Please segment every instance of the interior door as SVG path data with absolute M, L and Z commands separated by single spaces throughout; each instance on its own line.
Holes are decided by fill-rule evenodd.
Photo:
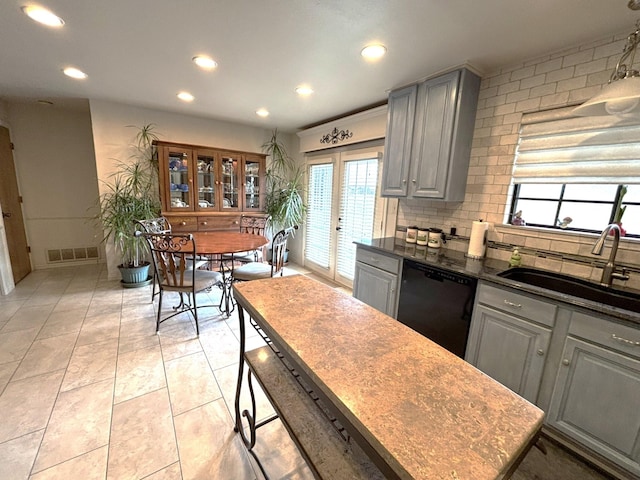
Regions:
M 14 281 L 16 284 L 31 272 L 31 267 L 19 193 L 9 133 L 8 129 L 0 126 L 0 172 L 0 205 L 2 212 Z
M 318 273 L 346 286 L 352 286 L 355 269 L 355 241 L 372 238 L 381 235 L 383 227 L 384 200 L 379 196 L 380 185 L 379 174 L 382 155 L 382 147 L 370 148 L 341 152 L 328 157 L 317 157 L 308 161 L 308 211 L 305 226 L 305 266 Z

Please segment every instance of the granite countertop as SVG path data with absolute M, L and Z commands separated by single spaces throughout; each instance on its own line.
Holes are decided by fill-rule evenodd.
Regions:
M 435 253 L 430 249 L 403 242 L 393 237 L 384 238 L 355 242 L 358 246 L 408 259 L 446 270 L 451 271 L 525 292 L 542 296 L 551 300 L 583 308 L 629 322 L 640 328 L 640 315 L 634 312 L 613 307 L 596 302 L 536 286 L 517 282 L 497 275 L 510 267 L 506 261 L 485 258 L 480 260 L 468 258 L 463 252 L 448 250 L 444 248 L 436 249 Z M 619 289 L 640 295 L 639 291 L 626 288 Z
M 532 443 L 541 427 L 544 415 L 542 411 L 461 359 L 399 322 L 352 297 L 304 276 L 297 275 L 249 282 L 234 285 L 235 298 L 262 327 L 279 349 L 301 369 L 397 474 L 399 478 L 481 480 L 502 478 Z

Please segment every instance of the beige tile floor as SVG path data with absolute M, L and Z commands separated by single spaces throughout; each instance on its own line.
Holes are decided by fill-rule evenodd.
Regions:
M 107 281 L 105 266 L 92 265 L 34 271 L 9 295 L 0 297 L 0 479 L 14 480 L 79 479 L 144 479 L 163 480 L 186 479 L 221 479 L 240 480 L 262 478 L 233 429 L 233 400 L 236 386 L 239 328 L 237 314 L 225 319 L 216 309 L 200 309 L 200 334 L 197 338 L 192 318 L 181 315 L 161 325 L 160 334 L 155 335 L 155 315 L 149 287 L 124 290 L 118 281 Z M 278 420 L 260 429 L 256 449 L 272 479 L 309 479 L 313 478 Z M 558 477 L 538 476 L 536 462 L 547 462 L 531 456 L 520 479 L 570 478 L 558 467 L 553 468 Z M 258 410 L 263 418 L 273 413 L 265 397 L 258 392 Z M 199 303 L 219 303 L 219 289 L 199 296 Z M 255 333 L 248 341 L 250 349 L 261 344 L 261 339 Z M 291 266 L 286 271 L 308 273 Z M 574 478 L 602 478 L 579 476 Z

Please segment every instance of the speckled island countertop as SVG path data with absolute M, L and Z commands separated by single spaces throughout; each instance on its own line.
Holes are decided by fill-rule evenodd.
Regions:
M 544 415 L 542 411 L 459 358 L 402 324 L 354 298 L 304 276 L 297 275 L 235 284 L 234 289 L 236 301 L 258 322 L 273 341 L 309 378 L 401 479 L 439 479 L 478 480 L 503 478 L 531 445 L 541 427 Z

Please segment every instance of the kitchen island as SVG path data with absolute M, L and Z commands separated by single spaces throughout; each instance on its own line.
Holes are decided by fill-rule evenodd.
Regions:
M 360 446 L 389 478 L 418 479 L 471 479 L 475 480 L 508 478 L 535 440 L 543 421 L 542 411 L 454 355 L 390 317 L 349 296 L 304 276 L 293 276 L 235 284 L 234 294 L 240 308 L 242 331 L 246 312 L 280 352 L 304 378 Z M 242 334 L 241 351 L 246 345 Z

